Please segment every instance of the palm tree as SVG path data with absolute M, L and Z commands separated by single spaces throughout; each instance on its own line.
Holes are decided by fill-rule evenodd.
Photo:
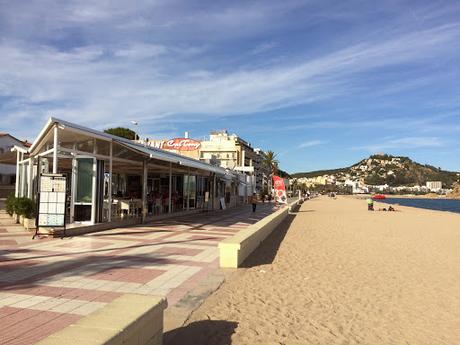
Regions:
M 263 165 L 270 171 L 269 178 L 269 190 L 271 194 L 272 184 L 272 176 L 277 173 L 279 162 L 276 158 L 277 154 L 270 150 L 265 153 L 265 156 L 262 162 Z

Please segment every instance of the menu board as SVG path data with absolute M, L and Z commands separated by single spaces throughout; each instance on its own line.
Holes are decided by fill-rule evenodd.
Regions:
M 66 191 L 66 178 L 64 175 L 56 174 L 42 174 L 40 177 L 40 194 L 39 201 L 38 224 L 39 227 L 65 227 L 65 213 Z

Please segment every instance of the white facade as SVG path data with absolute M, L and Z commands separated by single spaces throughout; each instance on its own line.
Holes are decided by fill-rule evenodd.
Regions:
M 346 186 L 352 187 L 352 193 L 355 194 L 364 194 L 369 192 L 368 188 L 365 184 L 360 181 L 346 180 L 344 184 Z
M 429 181 L 426 183 L 426 187 L 431 191 L 436 192 L 442 189 L 442 182 L 440 181 Z
M 201 141 L 200 154 L 199 159 L 210 164 L 212 164 L 241 173 L 251 178 L 246 180 L 248 196 L 257 189 L 262 190 L 261 186 L 257 186 L 257 179 L 252 177 L 258 174 L 259 162 L 259 156 L 249 144 L 235 134 L 229 134 L 224 130 L 220 131 L 211 132 L 209 140 L 205 141 Z
M 14 183 L 16 172 L 16 165 L 0 163 L 0 185 L 10 185 Z M 8 154 L 15 145 L 19 146 L 23 146 L 23 142 L 19 140 L 8 134 L 0 134 L 0 155 L 4 154 Z

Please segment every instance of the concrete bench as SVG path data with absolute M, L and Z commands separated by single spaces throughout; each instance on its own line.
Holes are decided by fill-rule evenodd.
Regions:
M 263 219 L 234 235 L 218 243 L 219 252 L 220 266 L 222 268 L 238 268 L 243 262 L 260 244 L 288 215 L 290 211 L 295 211 L 299 206 L 297 200 Z
M 39 342 L 40 345 L 103 345 L 142 345 L 146 344 L 151 345 L 161 345 L 163 338 L 163 313 L 167 306 L 167 302 L 164 297 L 127 294 L 116 299 L 101 309 L 81 319 L 77 322 L 50 336 Z

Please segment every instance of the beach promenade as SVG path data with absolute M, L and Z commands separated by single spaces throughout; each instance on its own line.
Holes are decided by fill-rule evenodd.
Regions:
M 246 261 L 246 267 L 227 281 L 194 312 L 186 327 L 167 333 L 167 345 L 178 344 L 382 344 L 460 344 L 460 215 L 448 213 L 395 206 L 399 212 L 367 212 L 366 202 L 349 197 L 340 197 L 336 200 L 324 197 L 305 202 L 296 217 L 291 218 L 265 241 L 259 249 Z M 382 204 L 375 207 L 388 207 Z
M 218 242 L 238 232 L 275 211 L 272 204 L 260 204 L 256 213 L 251 212 L 250 205 L 224 211 L 197 214 L 158 221 L 142 225 L 116 229 L 64 239 L 55 238 L 31 240 L 32 234 L 16 224 L 4 213 L 0 215 L 0 344 L 32 344 L 103 307 L 121 295 L 128 293 L 167 296 L 169 306 L 173 306 L 185 295 L 218 269 Z

